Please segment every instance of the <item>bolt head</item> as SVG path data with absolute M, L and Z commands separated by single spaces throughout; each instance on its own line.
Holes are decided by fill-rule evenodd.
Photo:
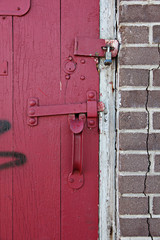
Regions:
M 80 63 L 81 61 L 81 64 L 85 64 L 85 59 L 81 59 Z
M 34 115 L 35 114 L 35 110 L 34 109 L 30 109 L 29 111 L 29 115 Z
M 68 58 L 71 62 L 73 59 L 70 55 Z
M 34 100 L 30 100 L 29 105 L 31 106 L 35 106 L 36 105 L 36 101 Z
M 20 7 L 17 7 L 18 12 L 20 9 Z
M 71 177 L 69 180 L 70 183 L 73 183 L 74 181 L 73 177 L 72 179 Z
M 90 92 L 88 95 L 89 98 L 93 98 L 95 96 L 94 92 Z
M 66 75 L 65 77 L 67 81 L 68 80 L 70 79 L 70 75 Z
M 90 120 L 89 123 L 90 126 L 94 126 L 95 125 L 95 121 L 94 120 Z
M 81 75 L 80 79 L 83 80 L 85 80 L 85 76 Z
M 30 118 L 29 121 L 30 124 L 35 124 L 36 122 L 35 118 Z

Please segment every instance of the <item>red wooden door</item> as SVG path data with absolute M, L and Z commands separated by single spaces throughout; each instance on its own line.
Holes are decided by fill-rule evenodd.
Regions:
M 99 78 L 94 57 L 74 56 L 75 36 L 94 38 L 99 38 L 99 0 L 88 1 L 84 0 L 33 0 L 29 1 L 19 0 L 7 0 L 0 8 L 0 110 L 0 220 L 0 240 L 9 240 L 93 240 L 98 238 L 98 118 L 96 127 L 88 127 L 86 118 L 83 132 L 76 135 L 70 129 L 71 122 L 78 128 L 80 114 L 76 114 L 77 123 L 69 119 L 69 114 L 60 115 L 48 114 L 36 118 L 28 116 L 28 111 L 33 110 L 35 102 L 30 98 L 35 98 L 40 107 L 44 106 L 49 111 L 48 106 L 61 105 L 67 106 L 71 104 L 81 104 L 86 103 L 88 90 L 93 95 L 99 92 Z M 83 154 L 82 172 L 84 180 L 79 177 L 75 180 L 73 175 L 68 177 L 74 167 L 76 175 L 80 164 L 80 158 Z M 74 184 L 82 184 L 80 188 L 73 188 Z M 73 156 L 75 163 L 71 163 Z M 94 122 L 91 118 L 91 126 Z

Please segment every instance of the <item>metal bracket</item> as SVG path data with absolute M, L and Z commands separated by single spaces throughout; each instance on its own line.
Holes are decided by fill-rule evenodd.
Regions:
M 97 100 L 96 102 L 97 96 L 95 95 L 97 95 L 96 91 L 88 91 L 87 94 L 87 124 L 89 128 L 93 128 L 97 126 L 97 114 L 98 116 L 97 109 Z
M 78 56 L 95 57 L 105 57 L 106 50 L 103 48 L 107 46 L 107 45 L 110 46 L 111 52 L 112 59 L 113 58 L 115 58 L 118 54 L 119 46 L 119 42 L 116 40 L 111 40 L 97 39 L 82 37 L 77 37 L 75 38 L 74 55 Z
M 13 15 L 17 16 L 21 16 L 25 14 L 29 11 L 30 7 L 30 0 L 1 0 L 0 3 L 0 15 L 5 16 L 3 15 L 13 16 Z
M 89 128 L 93 128 L 96 127 L 97 123 L 97 117 L 98 113 L 96 112 L 104 111 L 105 107 L 103 103 L 101 102 L 97 102 L 97 95 L 96 91 L 92 90 L 94 91 L 88 91 L 87 94 L 87 102 L 83 103 L 75 104 L 55 105 L 47 106 L 39 106 L 39 100 L 36 98 L 30 98 L 28 101 L 28 119 L 27 121 L 28 125 L 32 126 L 36 126 L 38 123 L 38 117 L 49 116 L 59 115 L 78 114 L 87 113 L 87 123 Z

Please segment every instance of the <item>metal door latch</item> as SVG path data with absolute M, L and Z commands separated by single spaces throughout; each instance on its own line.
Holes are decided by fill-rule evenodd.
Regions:
M 38 123 L 38 117 L 49 116 L 60 115 L 79 114 L 86 113 L 87 117 L 87 124 L 89 128 L 93 128 L 97 126 L 97 120 L 98 112 L 104 111 L 105 107 L 103 102 L 98 102 L 97 97 L 97 92 L 93 90 L 87 92 L 87 101 L 82 103 L 71 104 L 57 105 L 43 106 L 39 106 L 39 100 L 36 98 L 30 98 L 28 101 L 28 125 L 32 126 L 36 126 Z
M 119 43 L 118 40 L 111 40 L 97 39 L 82 37 L 76 37 L 75 40 L 74 55 L 77 56 L 95 57 L 98 58 L 105 58 L 104 64 L 107 65 L 112 63 L 112 58 L 115 58 L 118 54 L 119 47 Z
M 83 165 L 83 132 L 86 120 L 87 120 L 87 125 L 89 129 L 97 127 L 97 120 L 98 112 L 104 111 L 105 107 L 104 103 L 98 102 L 97 97 L 97 92 L 93 90 L 87 92 L 86 102 L 74 104 L 55 105 L 45 106 L 39 106 L 39 102 L 37 98 L 30 98 L 28 101 L 28 125 L 32 126 L 36 126 L 38 123 L 38 117 L 48 116 L 63 115 L 68 115 L 69 124 L 72 135 L 72 167 L 71 171 L 68 176 L 68 183 L 71 188 L 75 189 L 79 189 L 83 186 L 84 182 L 83 169 L 82 171 Z

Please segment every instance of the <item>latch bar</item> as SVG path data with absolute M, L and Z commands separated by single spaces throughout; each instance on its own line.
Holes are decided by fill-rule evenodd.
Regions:
M 69 104 L 64 104 L 44 106 L 39 106 L 39 100 L 36 98 L 30 98 L 28 101 L 28 125 L 32 126 L 36 126 L 38 123 L 38 117 L 49 116 L 63 115 L 76 114 L 83 114 L 87 113 L 87 121 L 88 127 L 92 128 L 96 127 L 98 112 L 104 111 L 105 106 L 102 102 L 98 102 L 97 99 L 97 95 L 96 91 L 92 90 L 87 92 L 87 100 L 85 103 Z
M 30 110 L 28 112 L 28 116 L 33 117 L 47 116 L 64 115 L 73 114 L 82 113 L 86 113 L 87 111 L 87 107 L 86 103 L 81 103 L 83 104 L 70 104 L 60 105 L 42 106 L 37 106 L 30 108 Z

